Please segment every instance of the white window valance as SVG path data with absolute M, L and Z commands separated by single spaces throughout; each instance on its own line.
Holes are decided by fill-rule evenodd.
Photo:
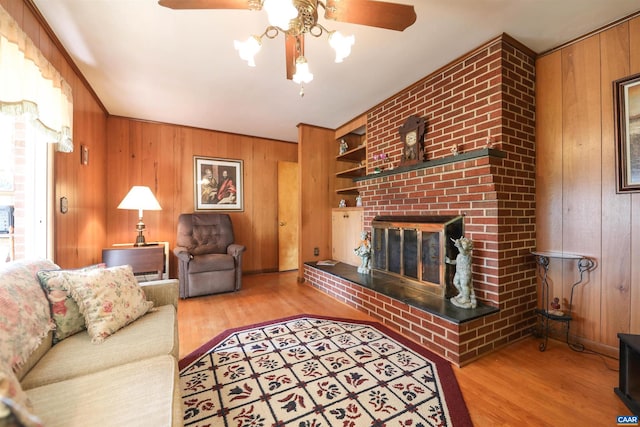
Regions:
M 46 142 L 57 143 L 57 151 L 73 152 L 72 132 L 73 126 L 73 100 L 71 87 L 24 32 L 19 27 L 17 23 L 5 9 L 0 6 L 0 113 L 12 115 L 24 115 L 39 132 Z

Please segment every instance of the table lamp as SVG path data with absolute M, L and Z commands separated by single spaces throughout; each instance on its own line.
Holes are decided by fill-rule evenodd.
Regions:
M 149 187 L 145 186 L 133 186 L 118 206 L 118 209 L 138 210 L 139 214 L 139 220 L 136 227 L 138 234 L 136 239 L 135 246 L 145 246 L 146 242 L 143 233 L 145 226 L 143 222 L 143 210 L 163 210 Z

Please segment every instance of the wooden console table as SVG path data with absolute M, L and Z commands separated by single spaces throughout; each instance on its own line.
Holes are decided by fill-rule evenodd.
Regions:
M 560 322 L 566 324 L 566 342 L 571 349 L 578 351 L 584 351 L 584 346 L 579 343 L 570 343 L 569 338 L 570 323 L 572 319 L 571 312 L 573 305 L 573 299 L 575 287 L 584 282 L 584 274 L 592 270 L 595 266 L 595 261 L 585 256 L 558 252 L 534 251 L 531 253 L 536 257 L 536 261 L 538 268 L 538 273 L 540 278 L 542 307 L 536 309 L 536 314 L 540 317 L 542 326 L 541 331 L 543 341 L 539 346 L 539 351 L 545 351 L 552 322 Z M 555 314 L 550 309 L 550 302 L 548 276 L 550 258 L 554 258 L 566 260 L 577 260 L 577 268 L 580 276 L 578 281 L 572 284 L 568 308 L 568 314 Z
M 104 263 L 109 267 L 123 265 L 131 265 L 134 274 L 157 273 L 157 280 L 162 279 L 165 262 L 164 246 L 160 245 L 154 245 L 150 246 L 139 246 L 141 247 L 125 246 L 102 249 L 102 258 Z

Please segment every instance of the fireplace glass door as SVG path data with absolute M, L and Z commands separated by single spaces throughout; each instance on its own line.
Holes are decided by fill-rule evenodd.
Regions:
M 397 216 L 395 217 L 376 217 L 372 223 L 373 230 L 372 243 L 372 267 L 376 270 L 393 274 L 425 286 L 427 290 L 446 297 L 448 287 L 453 288 L 452 279 L 455 269 L 444 261 L 447 256 L 451 259 L 455 259 L 457 251 L 451 239 L 457 239 L 463 235 L 463 217 L 407 217 Z

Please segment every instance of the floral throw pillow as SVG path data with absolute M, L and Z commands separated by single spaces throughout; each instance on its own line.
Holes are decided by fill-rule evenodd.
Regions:
M 98 264 L 75 270 L 43 270 L 38 272 L 37 275 L 41 285 L 49 301 L 51 310 L 51 314 L 56 326 L 53 337 L 53 344 L 59 343 L 58 342 L 85 329 L 85 321 L 76 302 L 70 295 L 68 282 L 70 279 L 70 274 L 87 272 L 99 268 L 104 268 L 106 264 Z
M 131 266 L 127 265 L 94 270 L 71 275 L 68 284 L 70 292 L 84 317 L 88 332 L 92 339 L 92 343 L 101 343 L 106 338 L 143 315 L 152 308 L 153 303 L 146 300 L 145 294 L 135 278 Z
M 43 425 L 40 419 L 35 416 L 31 413 L 31 407 L 27 396 L 22 389 L 15 375 L 9 366 L 3 365 L 0 361 L 0 426 L 13 427 L 40 427 Z

